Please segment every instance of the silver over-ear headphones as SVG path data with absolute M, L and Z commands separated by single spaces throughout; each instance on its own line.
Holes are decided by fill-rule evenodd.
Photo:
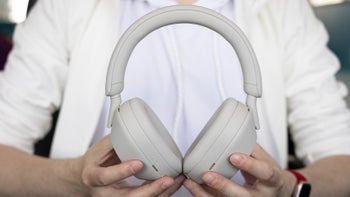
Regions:
M 140 179 L 153 180 L 165 176 L 174 177 L 182 173 L 199 183 L 202 183 L 201 177 L 207 170 L 213 170 L 230 179 L 237 170 L 229 161 L 229 156 L 235 152 L 250 154 L 256 142 L 256 131 L 259 127 L 258 115 L 256 105 L 256 99 L 262 95 L 262 89 L 260 72 L 257 60 L 251 45 L 243 33 L 235 24 L 225 17 L 214 11 L 206 8 L 190 5 L 177 5 L 158 9 L 144 16 L 131 25 L 122 36 L 115 48 L 111 58 L 108 70 L 106 84 L 106 95 L 111 97 L 111 102 L 108 121 L 108 126 L 112 127 L 111 140 L 115 150 L 122 161 L 138 159 L 144 163 L 144 168 L 135 175 Z M 247 94 L 246 104 L 241 103 L 232 98 L 226 99 L 212 116 L 190 147 L 186 154 L 183 158 L 176 144 L 164 126 L 152 110 L 141 99 L 135 98 L 127 101 L 122 104 L 120 94 L 123 90 L 125 70 L 130 56 L 137 43 L 154 30 L 164 26 L 179 23 L 189 23 L 204 26 L 215 31 L 223 36 L 232 46 L 236 52 L 242 67 L 244 82 L 244 90 Z

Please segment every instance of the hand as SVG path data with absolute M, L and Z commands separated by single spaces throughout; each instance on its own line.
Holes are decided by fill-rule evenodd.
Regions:
M 205 184 L 206 185 L 200 185 L 189 179 L 184 182 L 185 187 L 195 196 L 242 196 L 246 197 L 257 196 L 291 196 L 297 179 L 289 172 L 281 170 L 277 163 L 258 145 L 256 145 L 251 156 L 239 153 L 232 154 L 229 161 L 236 167 L 241 170 L 246 182 L 243 186 L 237 184 L 215 172 L 205 172 L 202 178 Z
M 176 178 L 175 180 L 169 177 L 163 177 L 154 181 L 148 181 L 140 186 L 131 186 L 126 183 L 124 179 L 133 175 L 142 169 L 143 165 L 141 161 L 133 160 L 121 163 L 112 146 L 109 135 L 94 145 L 79 159 L 81 172 L 81 185 L 84 189 L 85 196 L 131 196 L 135 197 L 140 196 L 144 197 L 147 196 L 169 196 L 176 191 L 181 186 L 183 181 L 185 178 L 183 175 Z

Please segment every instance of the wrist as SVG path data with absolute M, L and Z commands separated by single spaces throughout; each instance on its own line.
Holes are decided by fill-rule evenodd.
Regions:
M 288 170 L 288 172 L 294 176 L 296 180 L 295 187 L 294 185 L 294 190 L 292 194 L 292 197 L 309 197 L 310 195 L 311 190 L 311 186 L 308 182 L 305 176 L 300 172 L 296 170 Z
M 286 195 L 284 196 L 293 196 L 293 193 L 298 180 L 297 179 L 294 175 L 287 170 L 284 170 L 283 172 L 285 179 L 284 183 L 284 188 L 282 193 Z
M 72 179 L 74 185 L 77 192 L 78 193 L 83 195 L 81 196 L 87 196 L 88 193 L 89 195 L 89 191 L 90 189 L 83 183 L 82 176 L 82 172 L 84 160 L 84 157 L 77 157 L 79 158 L 72 159 L 70 160 L 71 164 Z
M 88 189 L 83 185 L 81 177 L 82 169 L 83 158 L 79 156 L 79 158 L 68 159 L 60 160 L 60 161 L 56 163 L 58 164 L 55 168 L 55 170 L 57 177 L 60 177 L 61 183 L 66 186 L 67 190 L 69 190 L 68 193 L 73 194 L 76 196 L 85 196 L 87 195 L 84 195 L 88 193 Z

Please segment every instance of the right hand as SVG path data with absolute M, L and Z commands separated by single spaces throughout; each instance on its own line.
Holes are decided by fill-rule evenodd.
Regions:
M 154 181 L 148 181 L 139 186 L 130 186 L 123 180 L 126 178 L 132 176 L 142 169 L 143 163 L 138 160 L 132 160 L 121 163 L 112 146 L 109 134 L 91 147 L 82 157 L 78 159 L 80 168 L 81 185 L 83 188 L 84 194 L 88 196 L 124 196 L 122 197 L 131 196 L 136 197 L 140 196 L 144 197 L 153 196 L 169 196 L 178 190 L 185 178 L 183 175 L 178 176 L 175 180 L 170 177 L 163 177 Z

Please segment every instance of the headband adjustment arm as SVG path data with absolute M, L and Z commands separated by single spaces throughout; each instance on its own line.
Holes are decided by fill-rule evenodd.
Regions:
M 115 110 L 120 107 L 121 101 L 122 103 L 120 94 L 117 94 L 110 97 L 110 103 L 111 101 L 110 105 L 108 119 L 107 127 L 110 128 L 112 127 L 113 118 Z
M 257 98 L 254 96 L 248 94 L 246 99 L 246 103 L 249 109 L 252 111 L 254 123 L 255 123 L 255 127 L 257 130 L 260 129 L 259 118 L 258 119 L 257 103 Z

